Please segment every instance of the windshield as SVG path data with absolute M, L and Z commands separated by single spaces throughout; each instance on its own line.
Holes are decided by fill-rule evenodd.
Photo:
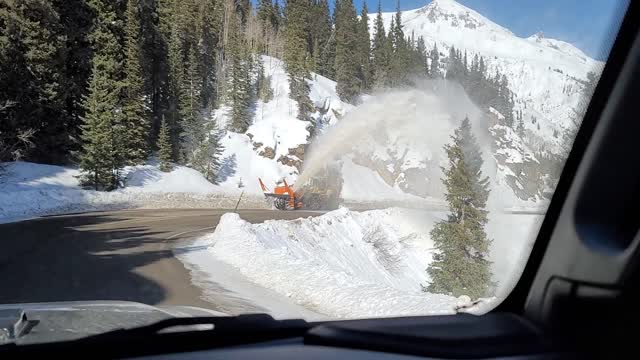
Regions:
M 0 5 L 0 223 L 1 304 L 85 301 L 131 301 L 156 306 L 193 306 L 231 315 L 266 311 L 278 318 L 330 319 L 451 314 L 466 308 L 481 314 L 500 304 L 518 280 L 609 52 L 627 3 L 608 1 L 487 1 L 303 0 L 69 1 L 1 0 Z

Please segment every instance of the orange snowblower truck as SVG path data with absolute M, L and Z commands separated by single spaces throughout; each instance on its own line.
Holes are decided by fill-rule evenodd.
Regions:
M 264 193 L 265 197 L 273 199 L 273 203 L 276 209 L 283 210 L 296 210 L 301 209 L 303 205 L 302 200 L 301 194 L 297 195 L 292 188 L 283 178 L 284 185 L 275 187 L 273 192 L 270 192 L 264 184 L 262 180 L 259 178 L 259 182 L 262 189 Z

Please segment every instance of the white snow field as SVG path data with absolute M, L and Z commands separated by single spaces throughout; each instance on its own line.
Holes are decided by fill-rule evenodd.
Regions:
M 197 250 L 184 253 L 180 258 L 191 268 L 195 284 L 217 283 L 263 307 L 279 317 L 308 317 L 300 307 L 312 312 L 311 319 L 319 314 L 332 318 L 352 318 L 438 314 L 452 314 L 457 307 L 470 304 L 466 295 L 459 298 L 423 292 L 420 285 L 430 282 L 426 270 L 434 250 L 429 233 L 435 222 L 447 215 L 443 212 L 396 208 L 358 212 L 343 208 L 320 216 L 287 221 L 268 221 L 262 224 L 250 224 L 234 213 L 225 214 L 214 232 L 197 240 L 192 248 Z M 526 259 L 540 216 L 504 214 L 492 217 L 488 231 L 493 240 L 492 254 L 494 279 L 498 284 L 497 295 L 504 297 L 520 274 L 522 262 Z M 234 287 L 225 279 L 230 266 L 242 276 L 235 281 L 243 285 Z M 263 296 L 264 291 L 274 291 L 277 295 Z M 246 283 L 256 284 L 253 288 Z
M 38 216 L 83 211 L 134 208 L 194 208 L 198 207 L 231 208 L 235 206 L 240 194 L 240 189 L 226 188 L 211 184 L 199 172 L 186 167 L 178 166 L 168 173 L 161 172 L 155 165 L 145 165 L 125 168 L 123 172 L 126 187 L 112 192 L 104 192 L 81 189 L 78 178 L 80 171 L 74 168 L 21 162 L 5 163 L 3 172 L 0 176 L 0 222 L 8 222 Z M 263 198 L 244 194 L 240 208 L 267 208 Z

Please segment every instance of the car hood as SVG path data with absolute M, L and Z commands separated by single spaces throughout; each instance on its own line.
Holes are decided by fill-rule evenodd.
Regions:
M 119 301 L 101 301 L 97 302 L 71 302 L 37 303 L 0 305 L 0 345 L 9 342 L 20 344 L 51 342 L 75 339 L 124 328 L 133 328 L 150 324 L 164 319 L 176 317 L 213 316 L 226 316 L 226 314 L 207 309 L 185 306 L 152 306 L 140 303 Z M 28 322 L 33 324 L 31 329 L 25 334 L 17 336 L 11 336 L 10 331 L 14 323 L 19 320 L 18 314 L 23 314 Z

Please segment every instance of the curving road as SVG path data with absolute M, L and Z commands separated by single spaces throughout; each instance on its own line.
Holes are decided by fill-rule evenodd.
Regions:
M 220 287 L 219 295 L 204 301 L 201 290 L 192 284 L 189 272 L 180 261 L 175 258 L 172 249 L 177 244 L 215 228 L 221 215 L 231 210 L 178 209 L 174 210 L 131 210 L 78 214 L 40 218 L 21 222 L 0 225 L 0 304 L 13 303 L 87 300 L 129 300 L 154 305 L 185 305 L 202 307 L 233 313 L 261 309 L 254 305 L 235 298 Z M 255 224 L 270 219 L 291 219 L 321 214 L 317 212 L 290 212 L 267 210 L 239 210 L 240 217 Z

